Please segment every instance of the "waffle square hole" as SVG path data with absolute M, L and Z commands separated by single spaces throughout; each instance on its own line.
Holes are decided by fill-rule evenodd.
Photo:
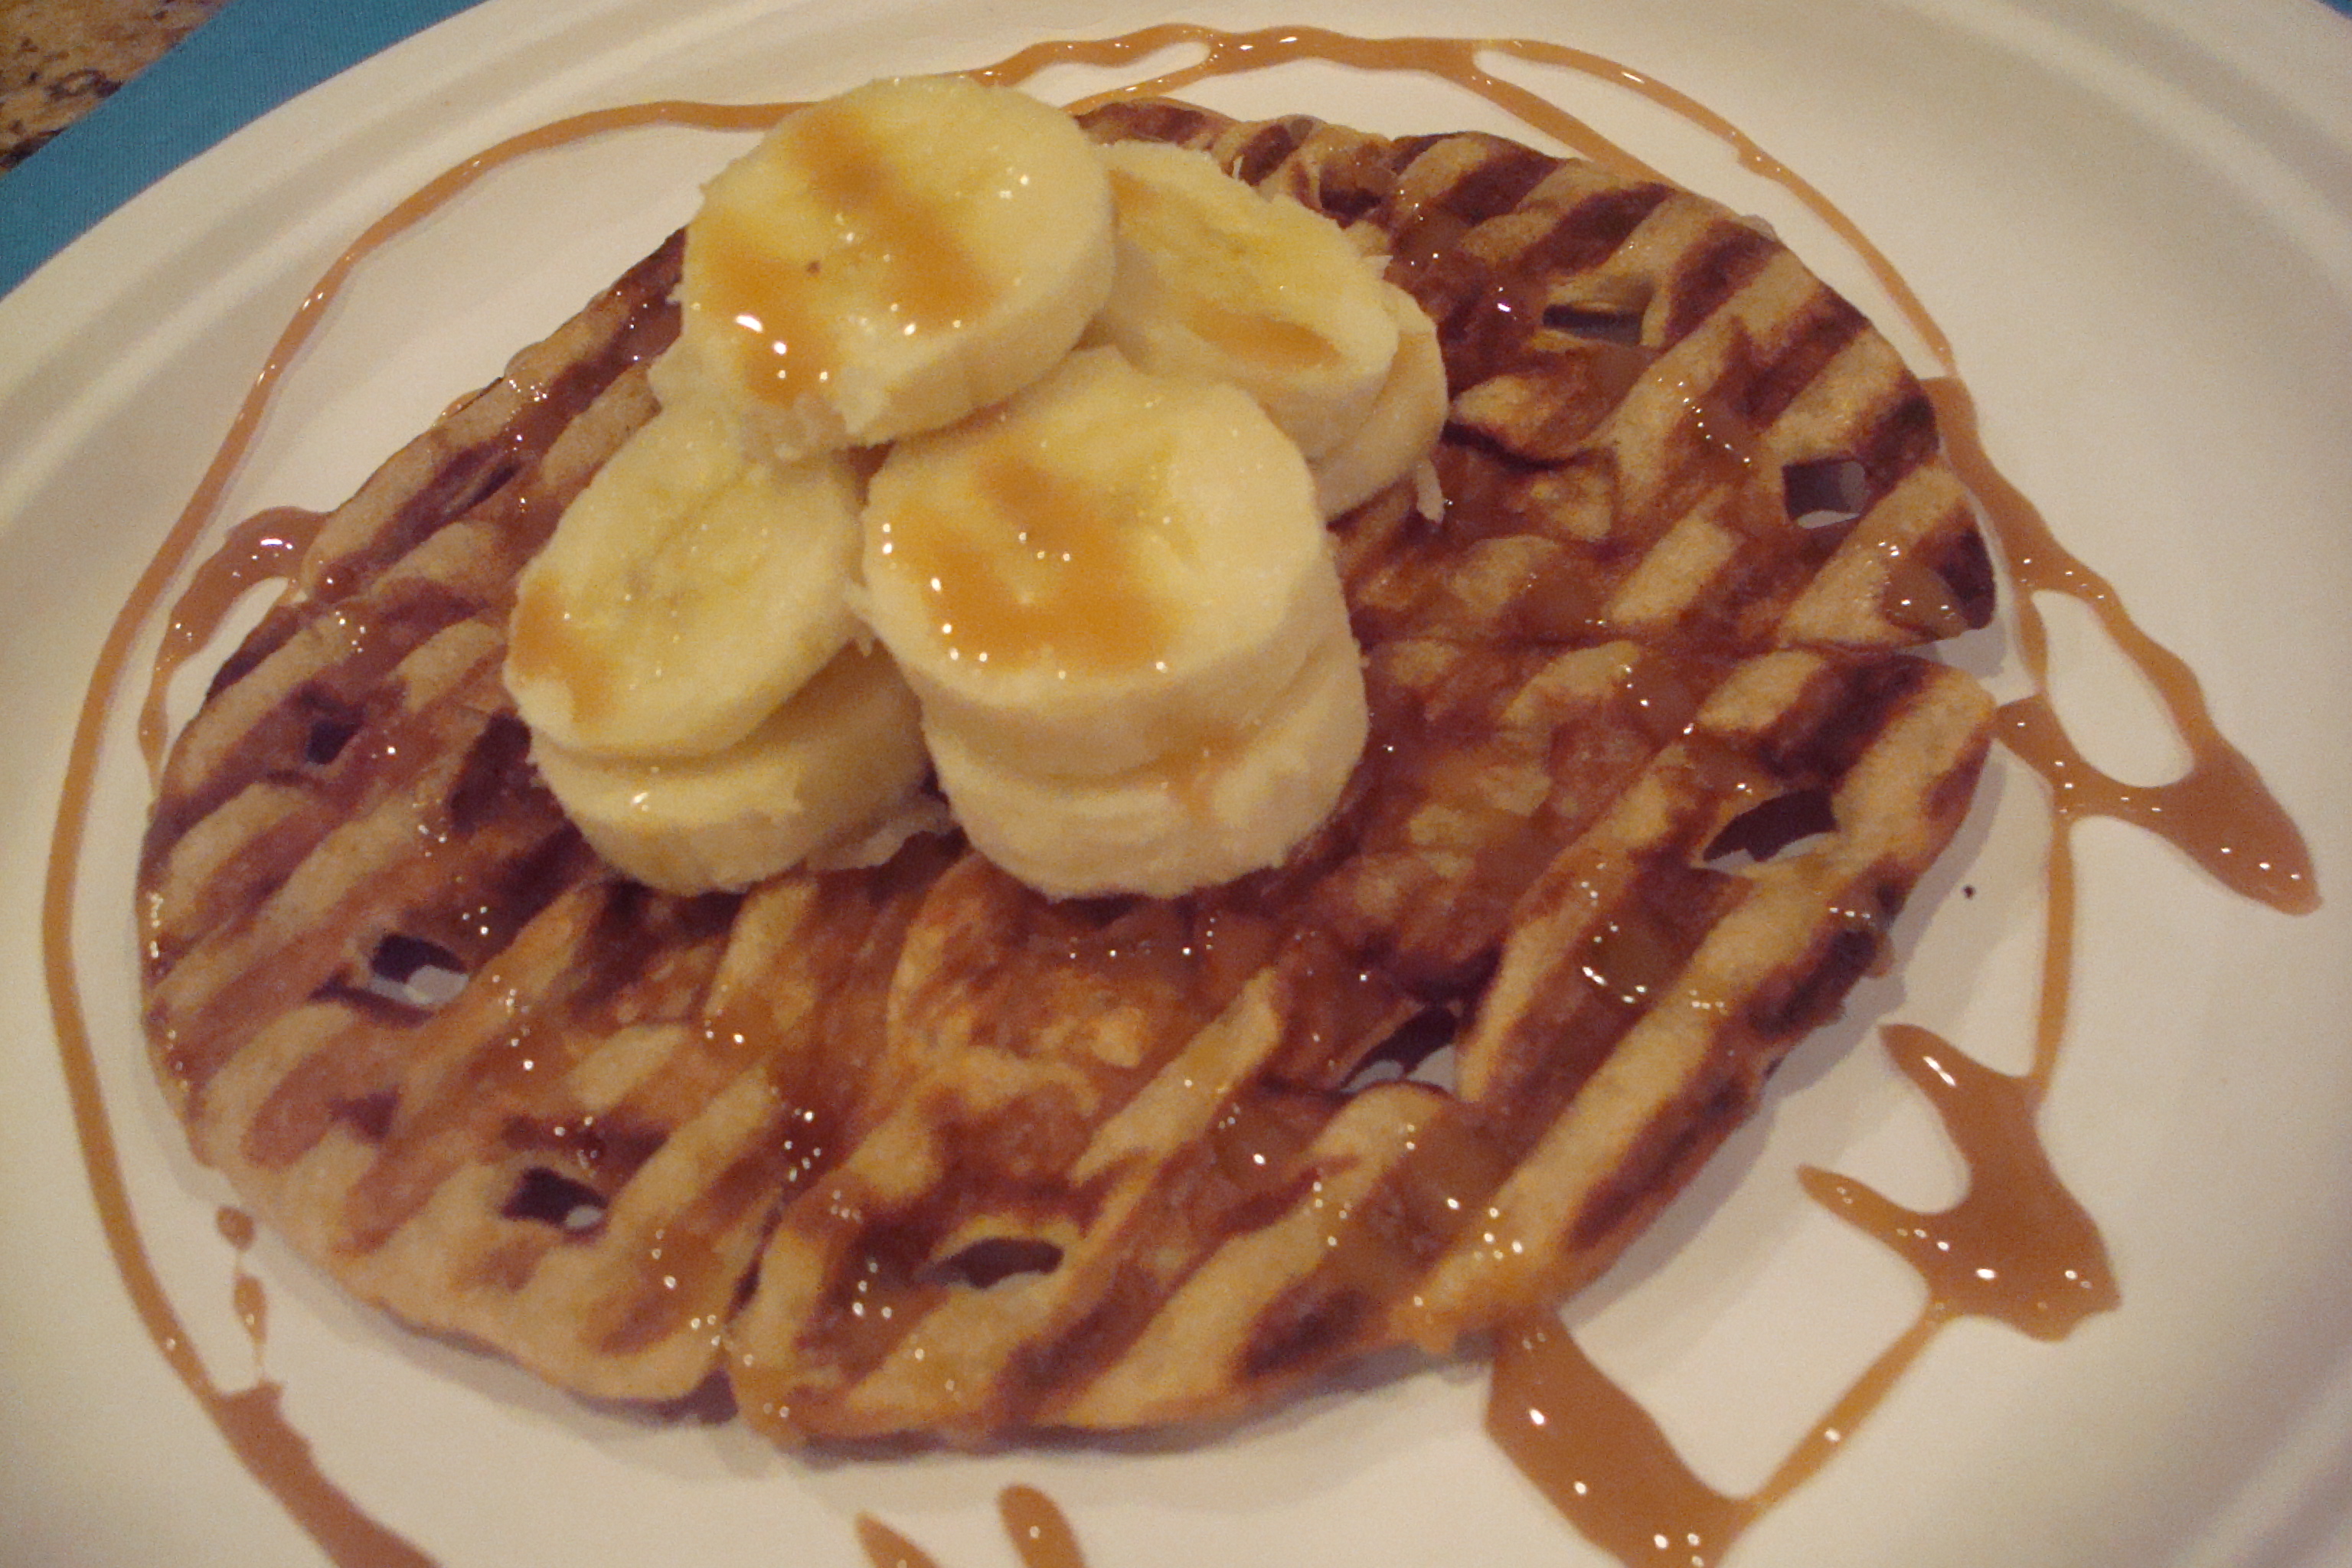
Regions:
M 556 1226 L 569 1234 L 582 1235 L 601 1226 L 608 1205 L 603 1195 L 584 1184 L 541 1166 L 527 1167 L 500 1211 L 501 1217 Z
M 362 989 L 373 994 L 426 1011 L 436 1010 L 456 997 L 467 983 L 465 967 L 457 957 L 437 944 L 394 932 L 381 940 L 370 959 L 368 978 Z
M 1450 1010 L 1431 1006 L 1410 1019 L 1360 1060 L 1340 1089 L 1349 1095 L 1382 1082 L 1409 1079 L 1451 1093 L 1455 1092 L 1454 1042 L 1461 1022 Z
M 1849 458 L 1830 458 L 1787 465 L 1782 470 L 1785 508 L 1790 518 L 1801 527 L 1809 529 L 1842 525 L 1854 521 L 1870 504 L 1868 476 L 1861 461 Z
M 304 747 L 304 760 L 309 764 L 322 767 L 333 762 L 362 726 L 356 715 L 327 714 L 313 719 L 306 733 Z
M 1545 309 L 1542 318 L 1544 325 L 1589 340 L 1633 347 L 1642 343 L 1644 311 L 1641 309 L 1616 309 L 1572 304 L 1555 304 Z
M 1064 1256 L 1061 1247 L 1040 1238 L 1010 1237 L 986 1238 L 971 1243 L 935 1265 L 931 1272 L 948 1282 L 960 1282 L 983 1289 L 1018 1275 L 1051 1273 L 1058 1266 Z
M 1727 823 L 1706 847 L 1702 859 L 1710 868 L 1725 870 L 1740 862 L 1759 864 L 1798 853 L 1837 828 L 1830 792 L 1823 787 L 1791 791 L 1748 808 Z

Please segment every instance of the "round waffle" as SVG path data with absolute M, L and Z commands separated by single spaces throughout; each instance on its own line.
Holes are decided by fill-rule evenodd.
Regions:
M 1993 574 L 1922 389 L 1869 323 L 1761 228 L 1693 194 L 1477 134 L 1387 140 L 1300 118 L 1251 124 L 1164 101 L 1096 110 L 1088 132 L 1208 148 L 1233 173 L 1378 236 L 1441 331 L 1453 412 L 1434 463 L 1446 504 L 1433 520 L 1401 485 L 1332 526 L 1373 712 L 1367 752 L 1333 815 L 1278 868 L 1176 900 L 1047 900 L 949 837 L 919 837 L 876 869 L 788 873 L 737 897 L 656 895 L 599 864 L 538 781 L 499 672 L 515 576 L 600 461 L 653 411 L 643 366 L 674 337 L 675 239 L 390 461 L 323 525 L 286 595 L 228 662 L 169 757 L 142 860 L 148 1021 L 156 1064 L 196 1149 L 261 1216 L 355 1294 L 418 1326 L 478 1340 L 581 1394 L 659 1401 L 723 1376 L 748 1418 L 782 1440 L 923 1434 L 961 1441 L 1231 1417 L 1346 1361 L 1403 1344 L 1441 1353 L 1593 1278 L 1754 1105 L 1769 1070 L 1883 952 L 1887 926 L 1965 813 L 1988 742 L 1991 704 L 1974 680 L 1916 650 L 1990 617 Z

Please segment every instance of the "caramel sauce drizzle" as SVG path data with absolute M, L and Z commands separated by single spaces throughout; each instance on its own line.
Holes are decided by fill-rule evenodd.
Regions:
M 1953 1206 L 1931 1215 L 1897 1205 L 1860 1183 L 1811 1166 L 1800 1172 L 1801 1184 L 1815 1200 L 1902 1255 L 1930 1289 L 1927 1314 L 1938 1321 L 1969 1315 L 1993 1318 L 2037 1340 L 2061 1340 L 2085 1317 L 2114 1308 L 2119 1300 L 2103 1242 L 2093 1220 L 2058 1179 L 2035 1131 L 2034 1118 L 2049 1082 L 2045 1068 L 2015 1078 L 1978 1064 L 1924 1028 L 1897 1024 L 1882 1030 L 1884 1045 L 1900 1070 L 1926 1094 L 1969 1169 L 1969 1189 Z
M 2039 686 L 2047 680 L 2047 628 L 2031 595 L 2040 591 L 2063 594 L 2086 605 L 2127 658 L 2152 684 L 2192 759 L 2183 776 L 2158 786 L 2129 786 L 2091 766 L 2063 733 L 2045 691 L 2007 705 L 2000 711 L 2003 743 L 2047 780 L 2061 825 L 2096 816 L 2114 816 L 2155 833 L 2189 855 L 2218 880 L 2242 895 L 2290 913 L 2309 913 L 2320 901 L 2308 849 L 2298 829 L 2265 787 L 2250 762 L 2219 732 L 2192 669 L 2136 626 L 2109 582 L 2061 545 L 2037 509 L 1991 466 L 1978 438 L 1974 403 L 1960 382 L 1947 376 L 1926 384 L 1956 468 L 1989 516 L 2011 571 L 2021 656 Z
M 1045 1494 L 1033 1487 L 1018 1484 L 1003 1489 L 997 1500 L 1000 1519 L 1024 1568 L 1085 1568 L 1085 1560 L 1075 1533 L 1059 1508 Z M 855 1521 L 856 1533 L 873 1568 L 940 1568 L 936 1560 L 896 1531 L 869 1515 L 860 1514 Z
M 1858 256 L 1941 363 L 1951 363 L 1951 347 L 1905 279 L 1857 226 L 1813 186 L 1722 115 L 1670 86 L 1604 56 L 1546 41 L 1514 38 L 1361 37 L 1316 27 L 1278 26 L 1234 34 L 1198 24 L 1171 23 L 1108 39 L 1045 41 L 968 75 L 983 82 L 1015 86 L 1053 65 L 1110 67 L 1129 64 L 1174 46 L 1196 46 L 1204 52 L 1198 61 L 1072 104 L 1075 112 L 1112 99 L 1164 95 L 1209 78 L 1239 74 L 1299 60 L 1319 60 L 1368 71 L 1430 75 L 1475 94 L 1592 162 L 1637 178 L 1664 179 L 1658 172 L 1544 97 L 1486 69 L 1480 57 L 1498 54 L 1534 64 L 1556 66 L 1628 89 L 1701 128 L 1731 148 L 1742 166 L 1787 190 Z
M 1016 1484 L 1003 1489 L 998 1498 L 1000 1518 L 1025 1568 L 1084 1568 L 1084 1558 L 1074 1531 L 1057 1506 L 1045 1494 L 1033 1487 Z
M 244 1268 L 244 1255 L 256 1240 L 257 1231 L 253 1216 L 242 1210 L 224 1205 L 216 1214 L 216 1227 L 238 1256 L 232 1286 L 232 1300 L 237 1316 L 253 1345 L 257 1373 L 267 1339 L 267 1298 L 262 1283 Z
M 1590 1362 L 1554 1313 L 1542 1311 L 1508 1325 L 1497 1334 L 1486 1426 L 1497 1447 L 1591 1542 L 1626 1564 L 1683 1564 L 1708 1568 L 1762 1510 L 1761 1499 L 1735 1499 L 1713 1490 L 1689 1470 L 1650 1414 Z
M 77 721 L 44 883 L 43 944 L 45 982 L 85 1172 L 108 1247 L 135 1310 L 152 1342 L 239 1459 L 341 1568 L 433 1568 L 433 1560 L 368 1514 L 320 1469 L 307 1439 L 283 1416 L 280 1384 L 263 1377 L 239 1392 L 219 1386 L 195 1351 L 142 1246 L 125 1181 L 77 982 L 73 945 L 75 894 L 100 744 L 136 639 L 210 515 L 233 465 L 216 458 L 207 479 L 110 627 Z M 235 1245 L 240 1225 L 224 1223 L 224 1235 Z M 246 1320 L 257 1331 L 258 1313 Z
M 1534 1315 L 1499 1334 L 1487 1426 L 1505 1451 L 1580 1531 L 1626 1563 L 1711 1565 L 1768 1507 L 1813 1474 L 1948 1321 L 1992 1315 L 2040 1338 L 2055 1338 L 2116 1299 L 2096 1229 L 2052 1173 L 2032 1126 L 2067 1014 L 2074 889 L 2068 828 L 2089 815 L 2133 821 L 2176 845 L 2232 889 L 2290 913 L 2315 909 L 2319 899 L 2304 840 L 2242 755 L 2220 736 L 2188 666 L 2138 631 L 2105 582 L 2056 543 L 2040 515 L 1983 454 L 1967 393 L 1950 376 L 1928 382 L 1952 462 L 1981 505 L 2013 573 L 2021 650 L 2038 683 L 2047 675 L 2046 637 L 2031 594 L 2055 591 L 2081 599 L 2157 688 L 2195 761 L 2186 776 L 2162 786 L 2126 786 L 2086 763 L 2041 692 L 2001 710 L 2003 742 L 2050 783 L 2055 820 L 2035 1068 L 2022 1079 L 1990 1072 L 1919 1030 L 1894 1025 L 1884 1035 L 1898 1066 L 1927 1093 L 1971 1171 L 1969 1194 L 1942 1215 L 1917 1215 L 1849 1180 L 1811 1169 L 1800 1175 L 1808 1194 L 1906 1257 L 1929 1286 L 1928 1304 L 1751 1496 L 1727 1498 L 1691 1473 L 1648 1414 L 1593 1365 L 1553 1314 Z M 719 105 L 667 100 L 576 115 L 503 141 L 436 178 L 385 214 L 330 265 L 270 349 L 211 463 L 109 630 L 77 721 L 44 887 L 44 970 L 84 1164 L 111 1254 L 149 1336 L 236 1454 L 334 1562 L 347 1568 L 429 1568 L 430 1558 L 369 1516 L 319 1470 L 306 1440 L 284 1417 L 274 1381 L 224 1392 L 196 1355 L 139 1238 L 74 975 L 75 888 L 104 731 L 142 633 L 211 525 L 280 379 L 353 270 L 380 247 L 507 162 L 592 136 L 652 125 L 764 131 L 793 104 Z M 1667 86 L 1605 58 L 1555 44 L 1518 39 L 1362 38 L 1300 26 L 1237 33 L 1175 23 L 1108 39 L 1044 42 L 969 75 L 1012 86 L 1055 64 L 1118 66 L 1176 45 L 1200 47 L 1201 59 L 1100 97 L 1161 94 L 1206 79 L 1303 59 L 1436 76 L 1481 97 L 1586 157 L 1639 178 L 1656 173 L 1549 100 L 1485 69 L 1483 54 L 1565 68 L 1632 89 L 1712 132 L 1749 169 L 1783 187 L 1852 247 L 1941 364 L 1953 366 L 1951 345 L 1889 262 L 1827 198 L 1723 118 Z M 139 743 L 152 773 L 164 742 L 163 688 L 251 585 L 285 574 L 315 524 L 281 511 L 247 520 L 194 576 L 173 607 L 139 717 Z M 1016 1486 L 999 1498 L 1006 1529 L 1027 1568 L 1082 1568 L 1075 1535 L 1045 1494 Z M 861 1515 L 856 1532 L 877 1568 L 937 1568 L 930 1558 L 887 1526 Z M 265 1327 L 261 1291 L 238 1263 L 234 1301 L 259 1352 Z M 224 1209 L 221 1232 L 241 1255 L 252 1237 L 250 1217 Z
M 2120 1298 L 2096 1226 L 2052 1169 L 2034 1122 L 2054 1070 L 2070 1006 L 2076 885 L 2070 829 L 2083 818 L 2103 815 L 2137 824 L 2181 850 L 2233 890 L 2287 913 L 2308 913 L 2320 900 L 2304 838 L 2246 758 L 2218 731 L 2192 670 L 2134 624 L 2110 584 L 2057 542 L 2039 511 L 1999 473 L 1981 447 L 1971 401 L 1956 378 L 1927 381 L 1950 460 L 1979 502 L 2011 566 L 2021 657 L 2040 690 L 1999 710 L 1999 739 L 2048 784 L 2054 830 L 2047 861 L 2048 901 L 2033 1067 L 2023 1078 L 1993 1072 L 1919 1027 L 1891 1024 L 1881 1036 L 1896 1066 L 1927 1094 L 1969 1169 L 1969 1189 L 1958 1204 L 1934 1215 L 1903 1208 L 1858 1182 L 1811 1167 L 1799 1173 L 1806 1194 L 1897 1253 L 1918 1272 L 1929 1293 L 1919 1317 L 1872 1363 L 1754 1494 L 1729 1498 L 1693 1473 L 1647 1412 L 1592 1363 L 1552 1313 L 1534 1314 L 1498 1333 L 1486 1426 L 1497 1444 L 1580 1531 L 1624 1563 L 1712 1568 L 1750 1524 L 1813 1475 L 1885 1396 L 1944 1324 L 1962 1316 L 1991 1317 L 2039 1340 L 2063 1339 L 2085 1317 L 2115 1308 Z M 2063 732 L 2047 696 L 2047 630 L 2031 595 L 2063 593 L 2089 605 L 2122 651 L 2153 684 L 2192 757 L 2183 776 L 2161 786 L 2128 786 L 2091 766 Z
M 1582 1533 L 1625 1563 L 1711 1568 L 1754 1521 L 1814 1474 L 1892 1389 L 1944 1324 L 1962 1316 L 1991 1317 L 2040 1340 L 2061 1339 L 2087 1316 L 2114 1308 L 2119 1298 L 2095 1224 L 2052 1172 L 2033 1121 L 2047 1082 L 2046 1069 L 2017 1079 L 1982 1067 L 1921 1027 L 1890 1024 L 1881 1037 L 1898 1068 L 1926 1093 L 1969 1169 L 1969 1189 L 1957 1205 L 1932 1215 L 1898 1206 L 1862 1184 L 1809 1166 L 1799 1176 L 1808 1194 L 1906 1258 L 1927 1283 L 1929 1297 L 1916 1321 L 1873 1362 L 1755 1492 L 1734 1498 L 1711 1488 L 1686 1466 L 1648 1413 L 1592 1363 L 1553 1314 L 1537 1314 L 1499 1334 L 1486 1426 L 1496 1442 Z
M 233 527 L 221 547 L 201 563 L 172 608 L 154 662 L 148 692 L 139 713 L 137 740 L 154 787 L 160 776 L 167 729 L 165 700 L 169 682 L 187 660 L 213 641 L 229 615 L 248 590 L 271 580 L 289 578 L 325 520 L 323 514 L 298 507 L 268 508 Z
M 855 1521 L 854 1527 L 861 1546 L 874 1568 L 940 1568 L 936 1560 L 897 1531 L 868 1515 L 860 1513 Z

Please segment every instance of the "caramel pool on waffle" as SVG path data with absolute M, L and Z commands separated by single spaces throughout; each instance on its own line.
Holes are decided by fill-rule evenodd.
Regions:
M 1910 651 L 1990 618 L 1993 576 L 1921 389 L 1871 326 L 1761 228 L 1690 194 L 1472 134 L 1387 141 L 1301 118 L 1246 125 L 1172 103 L 1097 110 L 1091 133 L 1205 146 L 1239 175 L 1386 237 L 1391 272 L 1441 325 L 1453 408 L 1435 465 L 1447 504 L 1433 521 L 1403 485 L 1339 520 L 1334 538 L 1371 695 L 1372 740 L 1334 816 L 1276 868 L 1178 900 L 1046 900 L 949 837 L 919 837 L 878 869 L 783 875 L 739 897 L 656 895 L 600 866 L 536 780 L 499 669 L 514 578 L 589 474 L 653 409 L 643 365 L 674 336 L 675 240 L 383 468 L 321 530 L 289 594 L 230 660 L 170 757 L 142 863 L 149 1026 L 156 1062 L 200 1155 L 309 1258 L 408 1323 L 483 1342 L 583 1394 L 664 1401 L 723 1376 L 748 1418 L 783 1440 L 926 1434 L 959 1441 L 1226 1418 L 1368 1352 L 1411 1344 L 1442 1354 L 1599 1272 L 1755 1104 L 1769 1070 L 1882 953 L 1889 923 L 1965 813 L 1989 738 L 1990 701 L 1970 678 Z

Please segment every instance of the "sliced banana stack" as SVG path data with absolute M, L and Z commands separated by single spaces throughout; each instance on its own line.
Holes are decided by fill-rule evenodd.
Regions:
M 1108 348 L 1082 351 L 1002 409 L 947 431 L 898 443 L 872 481 L 865 520 L 865 612 L 921 700 L 925 736 L 955 813 L 973 843 L 1020 879 L 1054 896 L 1179 892 L 1274 863 L 1330 808 L 1361 750 L 1366 724 L 1362 676 L 1305 460 L 1247 394 L 1223 383 L 1146 374 Z
M 1129 142 L 1105 147 L 1117 222 L 1118 271 L 1097 331 L 1147 371 L 1229 382 L 1249 392 L 1315 468 L 1322 515 L 1336 516 L 1402 477 L 1430 451 L 1444 418 L 1447 391 L 1434 327 L 1410 295 L 1380 279 L 1382 257 L 1366 255 L 1336 226 L 1289 199 L 1266 195 L 1224 174 L 1206 154 L 1160 143 Z
M 1323 523 L 1422 467 L 1446 413 L 1435 328 L 1339 228 L 1293 202 L 1262 196 L 1199 154 L 1156 144 L 1094 148 L 1067 116 L 1015 92 L 947 78 L 882 81 L 795 112 L 711 183 L 686 237 L 680 338 L 649 372 L 661 411 L 604 467 L 520 580 L 506 670 L 543 777 L 599 852 L 628 875 L 670 892 L 740 887 L 804 860 L 824 865 L 921 830 L 932 769 L 972 844 L 1049 895 L 1176 894 L 1276 863 L 1329 813 L 1366 740 L 1361 668 Z M 890 448 L 864 490 L 848 447 Z M 887 652 L 852 639 L 862 618 Z
M 788 115 L 760 144 L 713 179 L 689 228 L 681 290 L 683 357 L 666 368 L 665 401 L 678 382 L 694 377 L 721 388 L 780 462 L 845 444 L 870 445 L 946 425 L 1011 395 L 1045 373 L 1075 344 L 1108 296 L 1114 265 L 1108 179 L 1093 148 L 1067 115 L 1020 93 L 948 77 L 879 81 Z

